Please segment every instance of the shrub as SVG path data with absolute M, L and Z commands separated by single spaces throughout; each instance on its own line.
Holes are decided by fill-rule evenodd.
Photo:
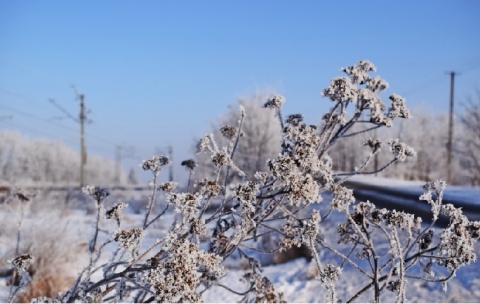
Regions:
M 416 280 L 446 284 L 458 270 L 476 259 L 474 245 L 480 235 L 480 222 L 471 222 L 455 206 L 442 204 L 445 183 L 441 181 L 428 183 L 421 198 L 432 206 L 432 222 L 422 227 L 421 219 L 401 211 L 380 209 L 370 202 L 356 202 L 353 191 L 341 185 L 350 176 L 377 172 L 364 170 L 376 154 L 385 147 L 391 152 L 390 160 L 378 167 L 380 171 L 415 155 L 415 150 L 394 138 L 384 143 L 372 137 L 363 143 L 368 153 L 362 164 L 350 172 L 335 173 L 332 169 L 331 149 L 345 138 L 368 133 L 378 128 L 391 126 L 396 119 L 410 117 L 404 99 L 398 95 L 391 95 L 388 108 L 379 96 L 389 85 L 377 76 L 371 76 L 376 69 L 369 61 L 362 61 L 343 70 L 347 76 L 335 78 L 322 93 L 334 105 L 323 117 L 321 128 L 304 123 L 301 114 L 290 115 L 284 120 L 280 112 L 285 97 L 273 94 L 264 106 L 277 114 L 282 134 L 280 155 L 267 161 L 267 170 L 248 177 L 235 162 L 236 144 L 240 139 L 242 119 L 236 129 L 224 130 L 225 145 L 219 145 L 214 135 L 210 134 L 199 140 L 198 153 L 205 153 L 211 160 L 213 173 L 184 192 L 177 192 L 174 183 L 158 183 L 159 172 L 170 162 L 165 156 L 155 156 L 143 163 L 142 168 L 153 173 L 152 192 L 143 221 L 134 227 L 123 226 L 120 203 L 106 211 L 118 230 L 103 244 L 98 236 L 103 203 L 110 193 L 107 189 L 89 186 L 84 189 L 93 199 L 97 207 L 96 229 L 89 245 L 89 262 L 69 290 L 52 299 L 38 298 L 42 301 L 120 302 L 199 302 L 206 290 L 221 288 L 242 296 L 243 301 L 278 302 L 283 300 L 282 295 L 276 292 L 272 283 L 262 272 L 262 266 L 252 251 L 268 254 L 303 246 L 311 251 L 320 281 L 325 289 L 325 301 L 337 302 L 336 284 L 345 268 L 353 269 L 363 276 L 366 285 L 341 301 L 352 301 L 372 290 L 372 301 L 379 302 L 384 293 L 393 292 L 399 302 L 407 301 L 407 285 Z M 170 206 L 176 210 L 175 219 L 165 235 L 145 250 L 141 249 L 142 240 L 154 223 L 163 218 Z M 247 263 L 242 276 L 248 290 L 222 285 L 221 278 L 228 270 L 223 265 L 236 257 Z M 331 227 L 321 225 L 338 212 L 346 219 L 337 228 L 335 237 L 326 233 Z M 158 187 L 166 196 L 166 208 L 154 211 Z M 432 229 L 440 214 L 448 215 L 450 222 L 445 229 Z M 103 252 L 112 254 L 107 264 L 97 265 Z M 322 260 L 326 251 L 332 253 L 338 259 Z M 110 252 L 106 250 L 112 242 L 118 248 Z M 218 203 L 212 211 L 207 211 L 212 203 Z M 230 175 L 241 178 L 237 182 Z

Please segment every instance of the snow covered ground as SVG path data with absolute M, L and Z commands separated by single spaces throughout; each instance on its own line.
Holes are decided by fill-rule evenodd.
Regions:
M 86 245 L 92 236 L 95 219 L 91 206 L 87 208 L 77 205 L 65 206 L 57 196 L 56 201 L 35 202 L 32 204 L 45 204 L 45 206 L 31 205 L 31 213 L 27 212 L 22 224 L 22 243 L 27 244 L 37 241 L 54 240 L 54 242 L 65 242 L 66 252 L 68 252 L 67 266 L 62 269 L 71 277 L 75 277 L 87 263 L 87 259 L 74 256 L 78 252 L 86 252 Z M 321 284 L 315 277 L 315 265 L 303 258 L 299 258 L 283 264 L 268 265 L 263 268 L 263 273 L 274 285 L 277 292 L 282 292 L 287 302 L 324 302 L 324 289 Z M 410 283 L 407 295 L 408 302 L 480 302 L 480 260 L 461 269 L 449 284 L 447 293 L 443 292 L 441 284 L 436 284 L 416 281 Z M 6 260 L 13 257 L 18 219 L 18 209 L 0 205 L 0 270 L 7 267 Z M 336 286 L 337 297 L 344 302 L 367 284 L 358 272 L 350 267 L 345 267 Z M 240 292 L 247 290 L 247 284 L 241 280 L 242 274 L 241 264 L 234 260 L 226 263 L 228 273 L 219 281 L 224 285 Z M 237 302 L 243 298 L 222 287 L 217 286 L 203 293 L 205 302 Z M 169 212 L 142 241 L 142 248 L 146 249 L 157 239 L 162 237 L 169 225 L 173 220 L 174 212 Z M 357 178 L 362 182 L 405 189 L 405 191 L 421 191 L 421 183 L 402 182 L 379 179 L 371 179 Z M 321 224 L 321 233 L 327 237 L 332 237 L 338 224 L 344 220 L 340 214 L 334 212 L 327 222 Z M 452 195 L 457 195 L 468 200 L 480 198 L 480 189 L 453 188 Z M 136 214 L 136 208 L 129 208 L 124 215 L 125 222 L 133 227 L 142 221 L 144 214 Z M 148 193 L 141 194 L 132 192 L 131 194 L 121 194 L 107 199 L 112 203 L 118 200 L 129 201 L 134 194 L 137 203 L 143 200 Z M 8 301 L 9 288 L 5 278 L 0 278 L 0 302 Z M 108 232 L 101 235 L 100 241 L 108 239 L 116 227 L 102 219 L 101 226 Z M 319 252 L 321 260 L 339 263 L 338 258 L 328 252 Z M 382 302 L 395 302 L 395 294 L 387 291 L 382 294 Z M 372 294 L 368 293 L 356 300 L 359 302 L 368 302 L 372 300 Z M 324 210 L 330 198 L 325 194 L 324 202 L 317 205 Z M 476 252 L 480 255 L 480 247 L 477 243 Z M 51 234 L 50 238 L 44 236 L 49 233 Z M 104 260 L 109 258 L 105 255 Z

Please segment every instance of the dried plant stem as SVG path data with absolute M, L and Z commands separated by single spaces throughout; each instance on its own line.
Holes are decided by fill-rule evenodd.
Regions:
M 386 169 L 398 160 L 398 158 L 394 158 L 388 163 L 379 169 L 375 171 L 368 171 L 366 172 L 362 171 L 358 171 L 347 173 L 339 173 L 333 174 L 334 177 L 345 176 L 364 175 L 372 175 L 380 172 Z
M 148 228 L 148 226 L 149 226 L 155 222 L 157 220 L 164 215 L 169 208 L 170 204 L 170 202 L 167 202 L 167 204 L 164 210 L 154 218 L 146 225 L 144 229 Z
M 193 170 L 189 170 L 189 173 L 187 185 L 187 192 L 190 192 L 190 188 L 192 179 L 192 174 Z
M 245 113 L 242 109 L 241 114 L 241 116 L 238 129 L 237 132 L 235 142 L 233 146 L 232 150 L 230 154 L 230 158 L 233 162 L 233 158 L 239 142 L 240 137 L 241 137 L 244 120 L 245 114 Z M 231 166 L 229 165 L 226 170 L 225 178 L 224 183 L 224 189 L 226 190 Z
M 147 212 L 145 216 L 144 221 L 143 228 L 145 229 L 148 225 L 148 219 L 150 215 L 152 209 L 155 202 L 157 190 L 157 186 L 158 172 L 153 172 L 153 187 L 150 199 L 149 204 L 147 208 Z
M 100 214 L 101 208 L 101 204 L 98 200 L 97 205 L 97 215 L 96 219 L 95 230 L 94 235 L 89 245 L 89 249 L 91 257 L 90 262 L 91 265 L 93 261 L 93 254 L 95 250 L 98 236 L 99 228 Z
M 372 127 L 356 132 L 354 132 L 347 134 L 342 135 L 343 138 L 352 137 L 361 134 L 366 133 L 370 131 L 375 130 L 381 127 L 381 125 L 377 125 L 373 127 Z M 357 121 L 357 123 L 359 122 L 361 121 Z
M 399 260 L 399 284 L 400 282 L 399 291 L 397 297 L 397 302 L 404 303 L 406 300 L 406 287 L 405 272 L 403 254 L 400 241 L 396 227 L 393 228 L 394 235 L 393 233 Z

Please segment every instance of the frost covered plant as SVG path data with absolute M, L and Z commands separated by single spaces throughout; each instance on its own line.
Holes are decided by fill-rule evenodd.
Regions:
M 224 273 L 223 267 L 221 265 L 222 259 L 214 254 L 204 252 L 196 244 L 184 239 L 178 239 L 171 237 L 165 247 L 165 253 L 160 262 L 153 262 L 154 268 L 148 271 L 146 275 L 146 280 L 150 286 L 153 294 L 151 298 L 158 302 L 199 302 L 201 298 L 197 291 L 197 286 L 203 283 L 209 284 Z
M 163 191 L 168 194 L 172 194 L 172 193 L 176 188 L 178 184 L 179 183 L 173 182 L 164 182 L 159 185 L 159 189 Z
M 237 134 L 237 130 L 235 127 L 229 126 L 225 126 L 220 129 L 220 130 L 223 136 L 228 139 L 231 140 L 235 139 Z
M 91 186 L 93 185 L 88 185 L 82 188 L 82 192 L 90 196 L 96 201 L 97 205 L 97 213 L 96 226 L 93 239 L 89 242 L 89 250 L 91 254 L 91 259 L 93 259 L 93 253 L 95 249 L 97 242 L 99 227 L 100 216 L 102 208 L 102 203 L 110 194 L 109 190 L 105 188 L 101 187 Z
M 142 163 L 142 169 L 145 170 L 149 170 L 155 173 L 158 173 L 165 166 L 169 164 L 170 164 L 170 159 L 169 161 L 168 157 L 162 156 L 153 156 L 151 159 L 147 160 Z
M 141 166 L 143 170 L 147 171 L 151 171 L 153 175 L 153 180 L 152 184 L 153 188 L 149 203 L 147 207 L 147 212 L 144 219 L 143 227 L 144 229 L 153 223 L 152 221 L 149 221 L 149 217 L 156 200 L 158 174 L 164 166 L 169 165 L 171 162 L 168 157 L 161 155 L 157 156 L 154 156 L 148 160 L 144 161 Z
M 10 264 L 18 270 L 18 271 L 23 272 L 27 271 L 31 264 L 34 262 L 35 258 L 29 254 L 27 253 L 28 254 L 23 254 L 11 260 L 7 261 Z
M 108 219 L 112 219 L 116 221 L 119 227 L 122 219 L 122 213 L 125 208 L 128 207 L 128 204 L 124 203 L 120 203 L 115 205 L 106 211 L 106 218 Z
M 322 270 L 319 274 L 319 277 L 322 283 L 324 283 L 326 287 L 326 291 L 325 302 L 333 303 L 337 303 L 338 301 L 335 292 L 335 283 L 338 279 L 342 271 L 342 269 L 331 264 L 327 264 Z
M 267 101 L 264 105 L 265 108 L 280 109 L 285 102 L 285 98 L 283 96 L 279 95 L 272 95 Z
M 133 253 L 137 250 L 140 243 L 143 237 L 143 229 L 141 228 L 132 228 L 130 229 L 118 229 L 113 236 L 113 240 L 119 243 L 122 248 L 126 250 L 131 250 L 133 256 Z
M 400 140 L 396 139 L 394 140 L 390 140 L 388 143 L 393 154 L 395 158 L 396 159 L 400 161 L 405 161 L 407 157 L 410 157 L 415 156 L 416 153 L 415 153 L 414 149 L 408 146 L 404 143 L 399 142 L 399 141 Z
M 389 86 L 386 81 L 373 74 L 375 67 L 370 61 L 361 61 L 342 70 L 346 75 L 334 79 L 322 94 L 334 104 L 318 126 L 305 123 L 302 115 L 295 114 L 283 119 L 281 110 L 286 98 L 276 94 L 267 99 L 264 106 L 275 111 L 281 124 L 280 152 L 269 157 L 266 168 L 248 176 L 237 166 L 236 151 L 240 140 L 251 140 L 243 130 L 246 112 L 243 107 L 233 123 L 223 124 L 216 140 L 214 134 L 208 134 L 197 143 L 197 152 L 207 159 L 212 173 L 194 180 L 177 192 L 173 182 L 157 183 L 158 171 L 170 162 L 167 157 L 157 156 L 143 163 L 141 167 L 153 173 L 152 192 L 143 222 L 128 228 L 120 226 L 120 205 L 116 205 L 106 213 L 117 221 L 117 230 L 101 246 L 91 246 L 93 258 L 72 287 L 57 299 L 63 302 L 84 302 L 92 300 L 99 302 L 201 302 L 204 294 L 222 289 L 242 297 L 240 301 L 281 302 L 284 297 L 276 291 L 272 282 L 262 272 L 262 265 L 256 258 L 258 252 L 268 255 L 303 247 L 309 251 L 327 302 L 363 300 L 371 295 L 370 301 L 381 302 L 385 293 L 393 292 L 398 302 L 408 301 L 407 290 L 412 281 L 417 280 L 447 284 L 459 268 L 477 259 L 474 247 L 480 236 L 480 223 L 469 221 L 457 207 L 442 203 L 446 183 L 439 181 L 427 184 L 421 200 L 428 201 L 432 209 L 432 218 L 429 224 L 422 224 L 421 219 L 403 211 L 378 208 L 371 201 L 359 202 L 343 182 L 351 176 L 375 174 L 416 154 L 413 149 L 398 140 L 386 142 L 392 153 L 391 158 L 372 172 L 365 169 L 385 143 L 374 137 L 373 130 L 390 126 L 398 119 L 410 117 L 404 98 L 391 94 L 389 105 L 380 97 Z M 332 151 L 336 144 L 360 134 L 370 135 L 370 139 L 363 143 L 368 156 L 350 171 L 334 173 Z M 152 223 L 162 221 L 169 205 L 176 207 L 173 222 L 163 236 L 146 249 L 141 239 L 152 231 Z M 339 296 L 335 286 L 343 274 L 353 271 L 361 275 L 366 286 Z M 245 265 L 239 286 L 226 286 L 222 280 L 232 262 Z M 157 187 L 166 193 L 162 198 L 167 206 L 162 212 L 152 208 L 156 200 Z M 99 265 L 99 259 L 111 242 L 118 242 L 107 263 Z M 88 193 L 100 203 L 105 199 L 105 193 L 96 188 L 88 188 Z M 445 229 L 433 227 L 441 214 L 451 219 Z M 342 222 L 332 229 L 329 219 L 332 214 L 340 214 Z M 201 165 L 192 159 L 181 164 L 191 171 Z M 333 254 L 337 259 L 326 260 L 327 253 Z
M 181 165 L 184 166 L 190 170 L 194 170 L 197 165 L 197 163 L 194 159 L 190 159 L 188 160 L 182 161 Z
M 10 290 L 9 302 L 12 302 L 16 294 L 32 280 L 28 271 L 31 264 L 34 262 L 35 258 L 31 255 L 27 253 L 28 254 L 23 254 L 11 260 L 8 260 L 7 263 L 13 266 L 17 272 L 21 279 L 16 288 Z M 13 288 L 13 281 L 12 286 Z
M 108 189 L 106 188 L 101 187 L 97 187 L 90 185 L 86 185 L 82 190 L 84 193 L 92 197 L 98 203 L 96 204 L 101 204 L 110 194 Z

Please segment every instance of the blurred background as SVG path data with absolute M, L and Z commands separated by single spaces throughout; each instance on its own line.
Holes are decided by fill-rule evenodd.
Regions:
M 174 166 L 162 173 L 162 178 L 186 182 L 189 172 L 180 166 L 181 161 L 194 157 L 195 142 L 237 109 L 238 102 L 255 100 L 274 92 L 286 96 L 285 114 L 302 113 L 307 123 L 319 125 L 322 116 L 331 106 L 331 102 L 321 97 L 322 90 L 328 86 L 331 79 L 341 75 L 340 69 L 364 59 L 372 61 L 377 67 L 377 73 L 391 84 L 386 94 L 398 93 L 404 97 L 415 118 L 382 136 L 406 137 L 419 152 L 419 160 L 408 165 L 409 170 L 431 161 L 417 173 L 384 173 L 402 179 L 430 179 L 444 176 L 449 152 L 453 156 L 450 180 L 456 184 L 478 185 L 478 173 L 466 171 L 480 166 L 476 159 L 480 146 L 471 145 L 472 137 L 480 132 L 465 130 L 461 120 L 479 104 L 480 76 L 480 2 L 462 0 L 448 1 L 182 1 L 25 1 L 0 0 L 0 182 L 10 185 L 22 183 L 79 183 L 80 163 L 85 162 L 85 183 L 146 183 L 152 177 L 139 168 L 140 163 L 155 154 L 171 155 Z M 359 161 L 358 150 L 346 147 L 338 151 L 337 170 L 349 170 Z M 453 135 L 448 138 L 453 87 Z

